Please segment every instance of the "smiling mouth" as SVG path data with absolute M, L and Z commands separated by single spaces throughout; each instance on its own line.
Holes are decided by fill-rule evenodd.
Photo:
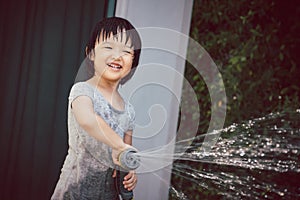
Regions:
M 117 70 L 122 68 L 122 66 L 117 64 L 115 64 L 109 63 L 111 64 L 107 64 L 110 68 L 117 69 Z

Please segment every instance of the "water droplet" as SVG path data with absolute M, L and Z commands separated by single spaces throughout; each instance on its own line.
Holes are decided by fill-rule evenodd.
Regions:
M 294 149 L 293 148 L 292 153 L 297 154 L 298 152 L 298 150 Z
M 281 196 L 284 196 L 284 193 L 282 192 L 277 193 Z

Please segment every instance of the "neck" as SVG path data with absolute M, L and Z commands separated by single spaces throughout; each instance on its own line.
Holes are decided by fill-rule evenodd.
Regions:
M 93 81 L 97 88 L 101 89 L 113 94 L 113 93 L 117 92 L 119 85 L 119 80 L 118 82 L 110 81 L 109 81 L 102 79 L 97 78 L 97 76 L 94 76 L 93 79 L 94 79 Z

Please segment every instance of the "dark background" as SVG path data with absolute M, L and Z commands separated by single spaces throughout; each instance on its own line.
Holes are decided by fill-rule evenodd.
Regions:
M 1 1 L 0 6 L 0 30 L 1 38 L 0 59 L 1 63 L 0 74 L 1 97 L 0 104 L 0 146 L 1 150 L 0 163 L 0 199 L 49 199 L 54 189 L 67 149 L 67 123 L 66 116 L 68 94 L 84 55 L 85 45 L 96 22 L 106 16 L 108 1 L 102 0 L 15 0 Z

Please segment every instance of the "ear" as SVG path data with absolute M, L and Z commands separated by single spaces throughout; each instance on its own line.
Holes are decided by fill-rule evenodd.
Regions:
M 92 61 L 94 61 L 95 53 L 94 55 L 94 50 L 91 50 L 88 54 L 87 52 L 88 48 L 86 46 L 85 52 L 87 57 Z

